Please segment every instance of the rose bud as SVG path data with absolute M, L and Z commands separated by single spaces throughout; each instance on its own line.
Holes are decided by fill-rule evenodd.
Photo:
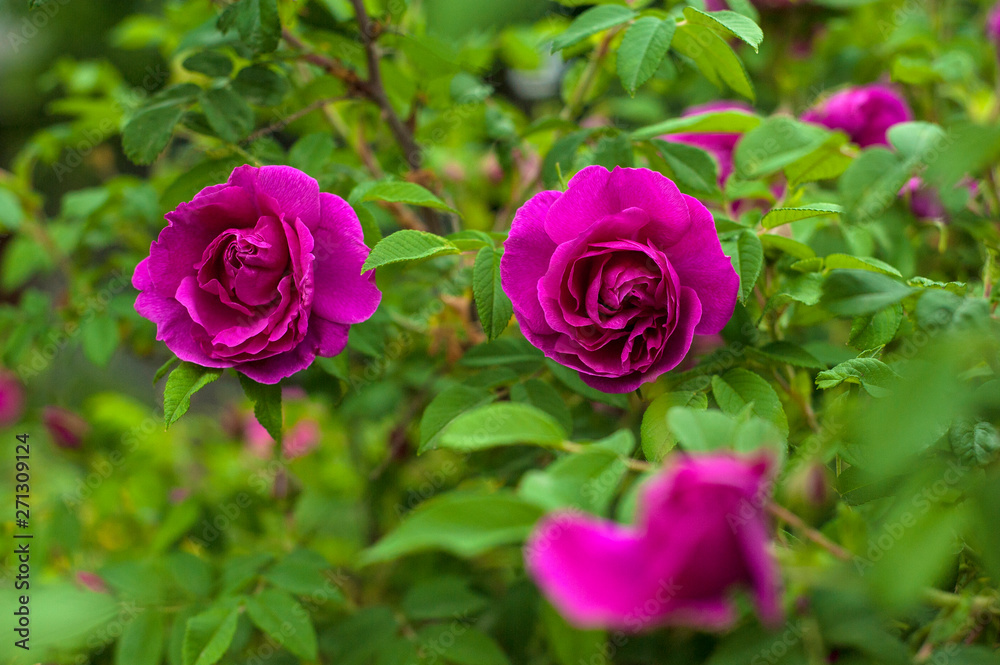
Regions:
M 10 372 L 0 371 L 0 428 L 10 427 L 19 421 L 23 412 L 24 402 L 24 391 L 16 376 Z
M 550 514 L 538 524 L 525 548 L 526 569 L 548 599 L 574 625 L 581 628 L 602 628 L 636 631 L 668 624 L 721 631 L 733 625 L 738 616 L 731 595 L 736 587 L 751 590 L 759 616 L 768 624 L 777 624 L 781 619 L 779 570 L 772 554 L 766 508 L 772 462 L 769 457 L 749 459 L 727 454 L 682 458 L 648 482 L 640 494 L 635 525 L 626 526 L 580 513 L 566 512 Z
M 43 411 L 43 422 L 54 443 L 61 448 L 74 449 L 80 448 L 85 437 L 89 433 L 90 425 L 80 416 L 63 408 L 52 406 L 46 406 Z
M 382 298 L 371 271 L 361 274 L 361 268 L 369 253 L 357 215 L 345 201 L 332 194 L 320 192 L 316 179 L 287 166 L 241 167 L 235 169 L 226 183 L 210 186 L 166 215 L 168 224 L 135 271 L 132 284 L 141 292 L 134 303 L 137 311 L 157 325 L 157 335 L 181 360 L 216 368 L 235 368 L 255 381 L 272 384 L 309 366 L 316 356 L 332 357 L 346 348 L 349 326 L 369 319 Z
M 739 280 L 728 257 L 722 251 L 711 212 L 695 198 L 681 193 L 672 181 L 651 169 L 616 168 L 611 172 L 600 166 L 590 166 L 575 174 L 565 191 L 542 191 L 516 211 L 501 263 L 501 281 L 525 337 L 554 361 L 578 371 L 582 380 L 593 388 L 612 393 L 626 393 L 676 367 L 689 351 L 694 336 L 720 333 L 734 312 Z
M 875 84 L 844 89 L 833 94 L 813 107 L 802 115 L 802 120 L 822 125 L 828 128 L 845 132 L 853 142 L 862 147 L 877 145 L 888 145 L 886 134 L 888 129 L 895 124 L 912 120 L 912 114 L 904 98 L 891 88 L 883 85 Z

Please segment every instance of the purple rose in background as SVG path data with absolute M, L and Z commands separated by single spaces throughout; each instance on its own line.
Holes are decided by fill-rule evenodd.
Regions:
M 298 170 L 287 166 L 241 167 L 234 170 L 227 183 L 208 187 L 165 217 L 169 223 L 151 247 L 150 256 L 137 265 L 132 284 L 140 291 L 135 309 L 157 325 L 157 336 L 182 360 L 209 367 L 233 367 L 256 381 L 272 384 L 309 366 L 317 355 L 328 357 L 340 353 L 346 345 L 350 325 L 370 318 L 382 298 L 371 271 L 361 275 L 361 268 L 369 253 L 358 218 L 347 202 L 332 194 L 319 192 L 317 181 Z
M 711 213 L 695 198 L 682 194 L 671 180 L 649 169 L 616 168 L 611 173 L 601 166 L 590 166 L 573 176 L 565 192 L 543 191 L 533 197 L 516 212 L 501 263 L 501 278 L 524 336 L 553 360 L 578 371 L 586 384 L 606 392 L 625 393 L 677 366 L 689 350 L 693 336 L 719 333 L 733 313 L 740 280 L 722 251 Z
M 298 422 L 284 433 L 282 445 L 282 455 L 287 459 L 293 459 L 307 455 L 318 446 L 320 439 L 320 431 L 319 424 L 314 420 L 307 418 Z M 248 414 L 245 423 L 245 434 L 247 447 L 255 455 L 266 458 L 271 455 L 275 441 L 265 429 L 252 414 Z
M 84 439 L 90 430 L 90 425 L 81 416 L 60 407 L 52 406 L 46 406 L 43 410 L 42 421 L 54 443 L 60 448 L 75 449 L 80 448 Z
M 985 30 L 987 38 L 996 45 L 1000 45 L 1000 2 L 992 7 L 987 16 Z
M 13 373 L 0 370 L 0 428 L 11 426 L 18 422 L 22 414 L 24 405 L 24 393 L 21 384 Z
M 899 196 L 904 197 L 908 204 L 911 212 L 918 218 L 931 220 L 948 221 L 949 216 L 937 188 L 924 182 L 918 175 L 908 181 L 899 192 Z M 954 186 L 958 187 L 964 187 L 970 196 L 975 195 L 978 188 L 976 182 L 970 178 L 965 178 Z
M 828 97 L 803 114 L 801 119 L 847 133 L 852 141 L 861 147 L 876 145 L 887 145 L 886 131 L 893 125 L 912 120 L 912 114 L 904 98 L 891 88 L 883 85 L 874 84 L 845 89 Z
M 728 628 L 737 619 L 731 596 L 735 588 L 751 589 L 758 613 L 765 622 L 773 625 L 781 620 L 779 572 L 770 549 L 769 526 L 763 504 L 769 499 L 771 460 L 768 456 L 750 459 L 724 454 L 683 458 L 649 481 L 640 494 L 635 524 L 629 527 L 576 512 L 553 513 L 540 521 L 525 547 L 525 566 L 544 594 L 570 622 L 581 628 L 604 628 L 636 631 L 663 625 L 677 625 L 718 630 Z
M 663 140 L 686 144 L 706 150 L 717 162 L 719 169 L 719 186 L 723 186 L 726 180 L 733 170 L 733 153 L 736 145 L 743 133 L 734 132 L 690 133 L 666 134 L 661 136 Z M 739 111 L 754 112 L 749 105 L 736 101 L 718 101 L 688 108 L 681 117 L 687 117 L 704 113 L 733 110 Z

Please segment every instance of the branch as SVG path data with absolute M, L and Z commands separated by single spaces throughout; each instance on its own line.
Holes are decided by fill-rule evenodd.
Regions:
M 803 521 L 800 517 L 782 506 L 772 502 L 767 506 L 772 515 L 800 531 L 805 537 L 829 552 L 839 559 L 846 561 L 852 560 L 852 554 Z

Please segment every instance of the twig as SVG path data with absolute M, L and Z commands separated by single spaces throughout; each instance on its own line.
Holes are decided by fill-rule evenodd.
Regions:
M 246 143 L 254 141 L 262 137 L 281 130 L 296 121 L 316 110 L 321 109 L 327 105 L 334 102 L 347 100 L 345 96 L 338 96 L 317 100 L 285 117 L 273 124 L 258 130 L 247 137 L 244 141 Z
M 820 532 L 808 525 L 797 515 L 774 502 L 768 504 L 768 509 L 770 513 L 787 524 L 794 527 L 808 539 L 825 549 L 839 559 L 849 561 L 853 558 L 851 553 L 830 540 Z

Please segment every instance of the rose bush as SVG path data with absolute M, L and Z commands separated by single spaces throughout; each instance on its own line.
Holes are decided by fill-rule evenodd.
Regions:
M 720 247 L 710 212 L 693 197 L 680 193 L 672 181 L 651 170 L 589 167 L 575 175 L 564 192 L 542 191 L 526 203 L 514 218 L 501 265 L 502 281 L 525 337 L 552 359 L 576 370 L 587 384 L 608 392 L 629 392 L 678 365 L 690 349 L 693 336 L 717 334 L 727 323 L 735 305 L 739 279 Z
M 372 271 L 362 275 L 360 268 L 369 254 L 356 213 L 340 197 L 320 191 L 316 180 L 295 169 L 281 166 L 257 168 L 246 166 L 234 170 L 227 183 L 205 188 L 191 200 L 167 215 L 168 224 L 150 248 L 150 255 L 136 267 L 132 284 L 140 291 L 135 310 L 157 324 L 157 335 L 180 359 L 208 367 L 234 367 L 256 381 L 272 384 L 309 366 L 316 356 L 336 356 L 346 346 L 349 327 L 370 317 L 381 299 Z

